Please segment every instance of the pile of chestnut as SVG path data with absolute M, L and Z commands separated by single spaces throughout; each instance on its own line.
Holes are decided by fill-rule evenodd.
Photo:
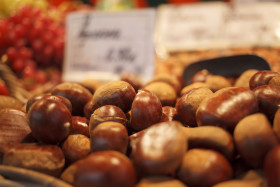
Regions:
M 26 103 L 22 104 L 15 99 L 7 96 L 0 96 L 0 160 L 2 164 L 35 170 L 57 177 L 69 184 L 78 187 L 152 187 L 161 186 L 184 187 L 229 187 L 233 186 L 244 187 L 280 187 L 280 73 L 267 70 L 262 70 L 249 69 L 236 78 L 210 74 L 207 70 L 198 71 L 193 77 L 190 85 L 185 85 L 182 77 L 166 74 L 159 74 L 144 85 L 135 75 L 127 74 L 122 76 L 119 80 L 102 84 L 97 88 L 93 88 L 91 84 L 67 82 L 57 85 L 47 93 L 43 93 L 30 97 Z

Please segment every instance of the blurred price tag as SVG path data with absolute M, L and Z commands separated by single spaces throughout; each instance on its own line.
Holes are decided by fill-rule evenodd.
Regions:
M 250 3 L 237 3 L 234 5 L 234 9 L 230 12 L 226 18 L 225 23 L 224 31 L 221 35 L 230 45 L 232 47 L 239 47 L 266 46 L 273 47 L 280 46 L 280 9 L 280 3 L 270 2 L 254 2 Z
M 220 44 L 218 42 L 220 35 L 220 30 L 223 29 L 224 23 L 224 19 L 225 15 L 228 11 L 228 7 L 226 3 L 220 2 L 200 3 L 188 4 L 179 6 L 173 5 L 163 5 L 159 7 L 158 17 L 156 31 L 156 41 L 157 47 L 164 48 L 168 51 L 192 50 L 203 49 L 208 49 L 209 47 L 213 47 L 213 41 L 215 41 L 215 44 L 218 48 Z
M 154 47 L 153 40 L 155 16 L 155 9 L 144 9 L 142 10 L 134 10 L 118 12 L 100 12 L 96 11 L 90 12 L 79 12 L 71 13 L 67 18 L 67 36 L 66 53 L 63 71 L 63 81 L 80 81 L 89 78 L 104 81 L 119 80 L 119 75 L 123 72 L 135 73 L 141 77 L 148 80 L 153 77 L 154 69 Z
M 166 53 L 173 52 L 182 51 L 222 49 L 230 48 L 264 46 L 265 47 L 280 47 L 280 3 L 272 2 L 237 3 L 231 4 L 223 2 L 209 2 L 207 3 L 201 3 L 187 4 L 182 6 L 168 5 L 160 6 L 158 16 L 156 31 L 156 48 L 159 55 Z

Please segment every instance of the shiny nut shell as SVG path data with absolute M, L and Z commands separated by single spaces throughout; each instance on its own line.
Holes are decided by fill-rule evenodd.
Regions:
M 205 126 L 209 125 L 221 127 L 231 132 L 232 132 L 239 121 L 246 116 L 258 111 L 258 103 L 254 93 L 250 90 L 243 87 L 229 87 L 231 88 L 226 88 L 214 93 L 209 97 L 204 99 L 199 106 L 196 113 L 196 117 L 198 126 Z
M 134 137 L 131 147 L 132 147 L 131 159 L 139 172 L 144 175 L 149 174 L 157 175 L 164 174 L 172 174 L 179 166 L 182 160 L 183 156 L 187 149 L 187 144 L 185 135 L 183 131 L 183 127 L 181 123 L 174 121 L 169 122 L 161 122 L 154 125 L 146 129 L 138 137 Z
M 87 187 L 98 186 L 111 187 L 115 186 L 124 187 L 133 187 L 136 182 L 136 175 L 134 167 L 129 158 L 128 159 L 125 155 L 115 151 L 101 151 L 92 153 L 84 159 L 79 161 L 77 165 L 77 169 L 74 176 L 74 186 L 79 187 Z
M 72 105 L 72 114 L 76 116 L 84 116 L 84 110 L 83 110 L 86 103 L 90 101 L 92 97 L 92 95 L 88 89 L 77 83 L 74 83 L 67 82 L 56 85 L 52 90 L 51 93 L 54 95 L 62 96 L 68 98 Z
M 134 99 L 132 104 L 130 118 L 130 124 L 131 128 L 137 131 L 142 130 L 160 121 L 162 114 L 162 107 L 161 103 L 159 99 L 156 95 L 151 92 L 147 90 L 141 89 L 142 90 L 138 90 L 137 94 Z
M 50 144 L 56 144 L 60 142 L 66 138 L 70 132 L 71 124 L 72 120 L 71 119 L 71 114 L 67 107 L 63 103 L 53 100 L 43 99 L 35 102 L 32 106 L 28 112 L 28 117 L 29 123 L 33 136 L 39 141 Z
M 98 124 L 109 121 L 112 121 L 120 123 L 126 126 L 127 122 L 126 116 L 124 112 L 118 107 L 113 105 L 105 105 L 96 109 L 92 115 L 91 116 L 89 122 L 89 131 L 92 131 Z
M 133 87 L 128 83 L 124 81 L 112 81 L 110 82 L 105 84 L 99 87 L 94 94 L 91 100 L 89 110 L 90 108 L 91 114 L 98 108 L 105 105 L 114 105 L 122 109 L 124 113 L 128 112 L 130 110 L 132 102 L 136 94 L 136 93 Z

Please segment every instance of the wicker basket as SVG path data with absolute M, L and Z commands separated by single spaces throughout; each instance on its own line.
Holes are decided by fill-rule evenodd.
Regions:
M 33 187 L 37 186 L 44 187 L 53 187 L 57 186 L 62 187 L 71 187 L 73 186 L 57 178 L 45 174 L 30 170 L 26 169 L 9 166 L 0 165 L 0 186 L 4 186 L 7 187 L 11 186 L 16 187 Z

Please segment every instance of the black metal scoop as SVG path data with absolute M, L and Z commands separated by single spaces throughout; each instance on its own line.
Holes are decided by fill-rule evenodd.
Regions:
M 228 56 L 210 59 L 198 61 L 191 64 L 184 68 L 183 77 L 186 83 L 186 85 L 189 85 L 194 74 L 201 70 L 205 69 L 209 71 L 210 73 L 227 77 L 233 76 L 237 76 L 249 69 L 266 70 L 271 70 L 270 66 L 266 60 L 258 56 L 254 55 L 249 55 L 245 54 L 247 55 L 240 55 Z

